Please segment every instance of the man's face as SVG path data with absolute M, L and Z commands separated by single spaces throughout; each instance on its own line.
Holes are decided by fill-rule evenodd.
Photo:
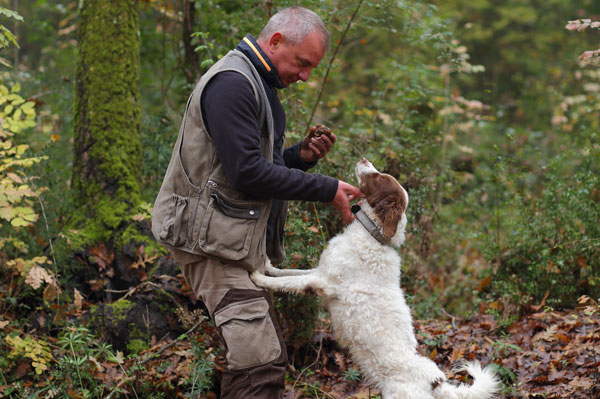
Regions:
M 302 42 L 296 45 L 287 44 L 284 37 L 280 33 L 276 33 L 271 37 L 267 46 L 267 54 L 277 69 L 280 80 L 285 87 L 299 80 L 307 81 L 312 69 L 317 67 L 324 55 L 324 50 L 321 39 L 318 33 L 312 32 L 304 38 Z

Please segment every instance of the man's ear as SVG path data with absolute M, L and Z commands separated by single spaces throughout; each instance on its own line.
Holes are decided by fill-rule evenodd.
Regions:
M 279 32 L 275 32 L 270 38 L 268 43 L 270 48 L 274 50 L 280 46 L 284 43 L 284 38 L 283 34 Z

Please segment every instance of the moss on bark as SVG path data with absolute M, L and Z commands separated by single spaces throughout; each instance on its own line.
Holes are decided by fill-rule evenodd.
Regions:
M 140 129 L 140 45 L 138 7 L 137 0 L 85 0 L 81 2 L 77 71 L 77 92 L 75 106 L 75 132 L 72 186 L 73 199 L 77 209 L 71 221 L 71 227 L 79 231 L 74 242 L 78 247 L 87 247 L 100 242 L 112 242 L 118 246 L 127 242 L 121 234 L 126 231 L 131 234 L 132 215 L 139 213 L 138 208 L 141 202 L 141 169 L 142 163 Z

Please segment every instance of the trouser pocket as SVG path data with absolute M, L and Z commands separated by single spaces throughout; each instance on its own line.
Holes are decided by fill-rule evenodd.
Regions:
M 282 350 L 274 324 L 269 314 L 269 305 L 266 299 L 261 297 L 233 303 L 215 312 L 214 317 L 215 324 L 220 329 L 227 348 L 228 369 L 243 369 L 266 364 L 276 360 L 281 354 Z

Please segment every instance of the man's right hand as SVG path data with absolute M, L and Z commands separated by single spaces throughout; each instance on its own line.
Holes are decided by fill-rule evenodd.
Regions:
M 344 223 L 347 224 L 351 223 L 355 218 L 350 209 L 350 202 L 358 198 L 363 198 L 364 194 L 356 187 L 352 185 L 342 181 L 338 181 L 338 188 L 335 196 L 332 202 L 332 204 L 339 212 L 341 216 Z
M 332 146 L 336 141 L 336 136 L 330 129 L 323 125 L 317 125 L 310 128 L 309 132 L 302 141 L 300 151 L 300 155 L 303 161 L 308 163 L 316 161 L 324 157 L 330 150 Z

